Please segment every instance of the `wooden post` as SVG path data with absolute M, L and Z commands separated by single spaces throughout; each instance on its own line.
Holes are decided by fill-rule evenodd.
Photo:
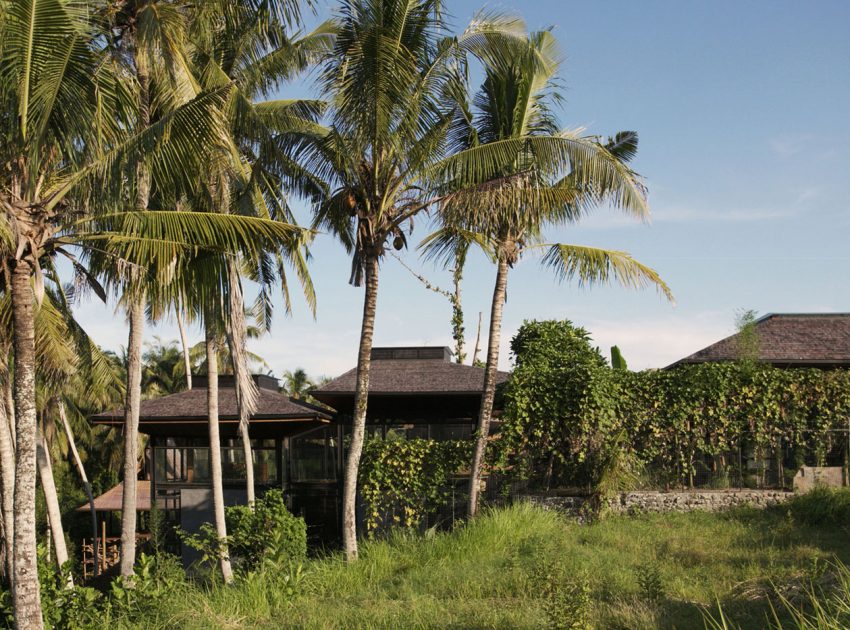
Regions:
M 101 559 L 102 559 L 101 568 L 101 573 L 107 570 L 106 563 L 106 519 L 104 518 L 101 523 L 101 544 L 99 545 L 99 549 L 102 550 Z

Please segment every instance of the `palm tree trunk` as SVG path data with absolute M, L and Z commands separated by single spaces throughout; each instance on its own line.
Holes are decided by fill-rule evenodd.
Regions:
M 6 414 L 7 425 L 11 436 L 11 443 L 13 450 L 15 447 L 15 429 L 16 425 L 15 420 L 15 412 L 13 388 L 11 379 L 7 378 L 4 387 Z
M 350 446 L 346 462 L 343 490 L 343 540 L 346 559 L 350 562 L 356 560 L 358 555 L 356 521 L 357 480 L 365 433 L 373 336 L 377 302 L 379 267 L 377 257 L 370 255 L 366 262 L 364 305 L 357 367 L 355 405 Z
M 192 384 L 191 361 L 187 334 L 184 321 L 179 306 L 175 310 L 177 323 L 181 340 L 183 358 L 186 382 L 188 391 L 192 389 Z
M 25 261 L 16 261 L 12 274 L 12 299 L 15 367 L 14 372 L 14 388 L 16 420 L 16 455 L 14 509 L 14 587 L 13 598 L 16 629 L 39 630 L 43 627 L 37 566 L 36 513 L 36 453 L 37 427 L 35 385 L 35 352 L 33 295 L 30 282 L 32 271 L 31 265 Z
M 138 432 L 141 391 L 142 362 L 141 357 L 145 311 L 144 298 L 135 298 L 129 308 L 129 326 L 127 380 L 124 429 L 124 465 L 121 524 L 121 551 L 120 574 L 125 577 L 132 576 L 135 562 L 136 550 L 137 471 L 138 457 Z
M 128 358 L 124 431 L 124 466 L 122 504 L 120 574 L 124 577 L 133 576 L 136 552 L 136 524 L 139 405 L 141 398 L 142 348 L 145 311 L 145 298 L 141 292 L 130 297 L 129 313 Z M 136 65 L 136 76 L 139 86 L 138 97 L 139 111 L 138 130 L 148 129 L 150 123 L 150 108 L 149 77 L 145 61 L 137 55 L 135 59 Z M 146 164 L 140 161 L 136 167 L 136 195 L 135 206 L 137 211 L 147 211 L 149 203 L 151 180 Z M 130 291 L 142 291 L 137 284 L 139 278 L 130 276 Z
M 61 512 L 54 480 L 52 467 L 43 432 L 39 427 L 37 447 L 37 462 L 40 480 L 45 498 L 47 517 L 56 555 L 56 560 L 58 567 L 62 568 L 68 560 L 68 555 L 61 518 Z M 68 580 L 68 586 L 73 587 L 73 581 L 69 573 Z
M 464 363 L 466 358 L 465 345 L 464 315 L 462 305 L 462 289 L 461 285 L 465 255 L 460 248 L 455 254 L 455 265 L 452 271 L 454 290 L 451 300 L 452 306 L 452 323 L 453 335 L 455 342 L 455 361 L 460 364 Z
M 479 312 L 478 325 L 477 327 L 476 340 L 471 362 L 470 365 L 474 365 L 477 363 L 478 357 L 480 350 L 480 338 L 482 322 L 482 312 Z
M 236 261 L 229 257 L 227 263 L 229 298 L 229 314 L 226 327 L 233 366 L 239 416 L 239 428 L 246 468 L 246 488 L 248 505 L 253 507 L 255 503 L 255 487 L 252 449 L 249 432 L 249 420 L 256 407 L 258 393 L 249 369 L 249 361 L 246 348 L 246 326 L 244 316 L 244 299 Z
M 5 550 L 5 568 L 7 579 L 11 587 L 14 587 L 13 573 L 14 507 L 13 508 L 15 481 L 15 456 L 5 408 L 5 404 L 0 404 L 0 452 L 0 502 L 2 506 Z
M 211 477 L 215 524 L 217 536 L 221 542 L 227 538 L 223 492 L 222 470 L 219 429 L 218 394 L 218 364 L 217 345 L 212 322 L 206 322 L 206 348 L 208 372 L 207 400 Z M 225 584 L 230 584 L 233 580 L 232 571 L 227 547 L 223 545 L 220 549 L 220 566 Z
M 6 534 L 5 519 L 4 512 L 0 506 L 0 584 L 4 585 L 11 584 L 11 575 L 8 562 L 9 558 L 9 538 Z
M 256 501 L 253 459 L 253 454 L 249 431 L 249 422 L 240 418 L 239 427 L 240 438 L 242 445 L 246 471 L 246 485 L 247 505 L 253 509 Z
M 500 255 L 492 303 L 487 358 L 475 448 L 470 478 L 470 489 L 468 509 L 467 513 L 470 518 L 474 517 L 477 511 L 483 463 L 494 402 L 499 355 L 503 306 L 505 301 L 508 272 L 508 266 L 504 255 Z
M 68 421 L 64 403 L 58 399 L 57 403 L 60 419 L 67 437 L 69 445 L 71 451 L 86 494 L 89 502 L 92 527 L 93 555 L 95 559 L 94 566 L 94 575 L 99 576 L 99 545 L 98 540 L 97 517 L 92 489 L 78 451 L 73 434 Z

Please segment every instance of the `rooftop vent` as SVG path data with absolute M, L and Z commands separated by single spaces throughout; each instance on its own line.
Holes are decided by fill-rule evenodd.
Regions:
M 423 347 L 376 347 L 372 349 L 371 356 L 372 360 L 438 360 L 446 362 L 450 362 L 452 357 L 452 352 L 448 347 L 430 346 Z

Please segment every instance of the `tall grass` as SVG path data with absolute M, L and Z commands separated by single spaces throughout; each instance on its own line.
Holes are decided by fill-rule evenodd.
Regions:
M 844 523 L 808 523 L 795 516 L 795 506 L 765 510 L 743 509 L 721 514 L 698 513 L 612 517 L 590 525 L 579 525 L 550 512 L 522 504 L 490 512 L 451 533 L 432 532 L 425 536 L 397 533 L 386 540 L 364 543 L 359 561 L 348 566 L 338 554 L 307 561 L 300 576 L 285 567 L 264 569 L 232 587 L 181 584 L 142 615 L 104 619 L 104 627 L 191 628 L 513 628 L 570 627 L 571 619 L 586 618 L 598 628 L 704 628 L 707 614 L 719 615 L 719 601 L 724 615 L 740 627 L 764 627 L 775 618 L 792 622 L 795 610 L 784 608 L 776 593 L 785 593 L 791 602 L 791 590 L 777 591 L 777 585 L 806 585 L 834 560 L 850 562 L 850 540 Z M 800 609 L 813 614 L 812 607 L 801 602 Z

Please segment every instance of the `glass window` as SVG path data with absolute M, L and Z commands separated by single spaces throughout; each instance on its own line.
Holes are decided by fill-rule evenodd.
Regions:
M 305 435 L 291 439 L 290 459 L 291 463 L 292 481 L 334 481 L 338 478 L 337 462 L 339 446 L 335 428 L 324 428 Z
M 211 480 L 210 461 L 210 449 L 206 447 L 155 447 L 154 452 L 154 470 L 155 478 L 158 483 L 174 482 L 183 483 L 207 483 Z M 277 482 L 278 472 L 275 448 L 253 448 L 255 482 L 259 484 L 272 484 Z M 246 474 L 244 451 L 241 446 L 235 447 L 221 447 L 222 473 L 224 482 L 244 481 Z
M 276 448 L 256 448 L 252 449 L 254 476 L 255 483 L 264 485 L 276 483 L 278 479 L 278 470 L 276 458 Z M 244 481 L 246 476 L 245 455 L 243 448 L 239 447 L 222 447 L 222 478 L 226 482 Z
M 187 480 L 187 472 L 188 464 L 185 449 L 178 447 L 159 447 L 154 450 L 154 469 L 155 479 L 159 482 L 166 482 L 170 481 L 177 482 Z
M 254 472 L 255 482 L 259 484 L 269 484 L 277 482 L 278 478 L 278 472 L 276 456 L 276 449 L 272 448 L 258 448 L 253 451 L 254 461 Z
M 276 445 L 274 437 L 269 439 L 250 439 L 250 441 L 252 448 L 275 448 Z M 226 438 L 221 440 L 222 447 L 240 447 L 241 449 L 242 443 L 241 438 L 237 437 L 232 438 Z
M 209 482 L 211 478 L 210 473 L 210 450 L 207 446 L 203 448 L 198 448 L 186 449 L 188 458 L 187 479 L 190 483 L 198 483 Z

